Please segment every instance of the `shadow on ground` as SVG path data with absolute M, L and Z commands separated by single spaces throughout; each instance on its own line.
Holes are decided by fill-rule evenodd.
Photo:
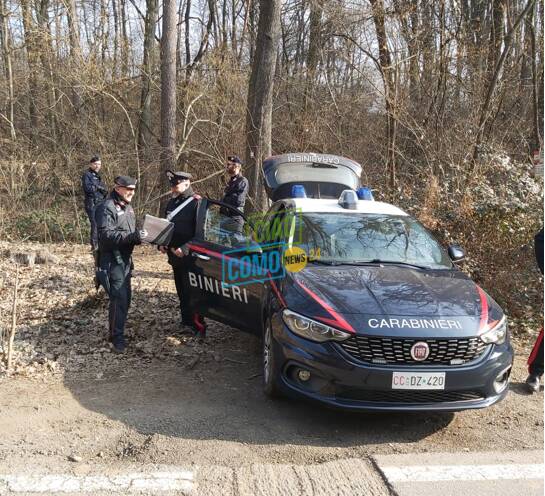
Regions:
M 287 399 L 271 400 L 262 393 L 261 384 L 260 341 L 258 337 L 240 332 L 223 325 L 212 323 L 206 343 L 202 345 L 191 340 L 182 347 L 179 355 L 165 355 L 151 359 L 135 348 L 135 342 L 141 340 L 142 331 L 136 331 L 126 357 L 108 357 L 114 364 L 105 369 L 99 381 L 94 378 L 95 369 L 65 375 L 65 384 L 77 401 L 86 408 L 121 422 L 145 435 L 159 434 L 186 439 L 228 440 L 243 443 L 268 444 L 288 444 L 339 447 L 370 444 L 415 442 L 444 428 L 453 420 L 453 414 L 362 414 L 333 411 L 307 402 Z M 91 300 L 80 303 L 82 309 L 99 306 L 105 311 L 107 302 L 103 299 Z M 150 296 L 144 291 L 135 291 L 133 306 Z M 165 338 L 173 332 L 166 330 Z

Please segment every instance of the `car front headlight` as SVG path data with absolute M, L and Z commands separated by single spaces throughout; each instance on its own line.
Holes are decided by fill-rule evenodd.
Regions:
M 289 310 L 285 309 L 282 314 L 283 320 L 290 330 L 301 337 L 317 342 L 334 341 L 342 341 L 348 339 L 352 334 L 336 329 Z
M 480 336 L 481 340 L 487 343 L 502 344 L 505 342 L 507 335 L 507 320 L 504 316 L 493 328 L 487 331 Z

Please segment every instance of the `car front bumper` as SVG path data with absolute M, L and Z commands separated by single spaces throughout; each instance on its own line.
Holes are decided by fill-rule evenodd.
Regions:
M 513 361 L 513 349 L 508 339 L 503 345 L 490 345 L 481 357 L 465 365 L 452 366 L 380 365 L 364 363 L 354 358 L 333 342 L 317 343 L 301 338 L 290 331 L 278 313 L 272 318 L 275 365 L 280 388 L 287 396 L 307 398 L 337 409 L 367 411 L 457 411 L 487 407 L 503 399 L 508 391 L 508 379 Z M 445 390 L 392 390 L 392 376 L 394 372 L 445 372 Z M 304 381 L 299 378 L 299 370 L 310 371 L 310 378 Z M 506 380 L 501 390 L 493 385 L 499 376 Z

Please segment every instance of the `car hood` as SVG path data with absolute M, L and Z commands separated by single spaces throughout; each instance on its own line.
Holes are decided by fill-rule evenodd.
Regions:
M 351 328 L 356 332 L 379 334 L 414 335 L 416 329 L 421 336 L 454 335 L 475 335 L 485 330 L 490 322 L 501 319 L 502 311 L 494 301 L 466 275 L 457 270 L 424 270 L 392 265 L 372 266 L 317 267 L 308 265 L 304 270 L 291 275 L 291 283 L 299 296 L 297 305 L 307 316 L 310 311 L 321 320 L 341 328 Z

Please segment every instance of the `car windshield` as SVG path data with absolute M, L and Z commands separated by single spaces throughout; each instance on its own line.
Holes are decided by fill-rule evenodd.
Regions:
M 393 263 L 414 265 L 438 269 L 451 269 L 452 264 L 448 255 L 429 232 L 413 218 L 406 216 L 397 216 L 378 214 L 312 213 L 297 214 L 293 243 L 306 251 L 310 260 L 314 259 L 319 263 Z

